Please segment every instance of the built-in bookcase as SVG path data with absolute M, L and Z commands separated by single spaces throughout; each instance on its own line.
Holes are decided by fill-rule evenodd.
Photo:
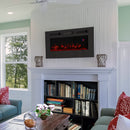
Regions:
M 55 112 L 67 114 L 70 114 L 72 118 L 72 120 L 76 122 L 77 123 L 81 123 L 82 126 L 83 124 L 82 128 L 85 127 L 88 129 L 89 129 L 96 120 L 98 117 L 98 87 L 97 82 L 73 81 L 63 81 L 45 80 L 44 83 L 44 102 L 47 104 L 54 104 L 56 109 L 53 111 Z M 88 123 L 88 124 L 86 127 L 85 125 Z

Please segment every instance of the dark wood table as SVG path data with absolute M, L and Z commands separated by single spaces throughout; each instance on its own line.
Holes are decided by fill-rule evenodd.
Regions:
M 38 127 L 33 130 L 63 130 L 67 129 L 69 121 L 69 117 L 71 116 L 64 114 L 60 114 L 54 113 L 53 116 L 50 117 L 45 120 L 42 120 L 39 118 L 36 120 L 37 126 Z M 16 117 L 2 123 L 0 123 L 0 130 L 26 130 L 23 119 L 23 117 L 25 113 L 23 114 L 22 114 Z

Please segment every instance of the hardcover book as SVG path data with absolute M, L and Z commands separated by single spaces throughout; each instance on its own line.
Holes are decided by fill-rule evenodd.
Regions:
M 85 115 L 88 116 L 90 116 L 90 102 L 88 101 L 86 101 L 86 111 Z

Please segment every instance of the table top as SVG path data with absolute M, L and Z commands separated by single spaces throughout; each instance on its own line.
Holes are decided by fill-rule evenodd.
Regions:
M 50 117 L 45 120 L 40 120 L 42 119 L 38 118 L 36 120 L 37 127 L 34 129 L 32 130 L 55 130 L 55 128 L 57 128 L 60 124 L 64 124 L 66 121 L 67 123 L 70 116 L 65 114 L 60 114 L 54 113 L 53 116 Z M 24 123 L 23 117 L 25 113 L 22 114 L 11 119 L 2 123 L 0 123 L 0 130 L 26 130 Z

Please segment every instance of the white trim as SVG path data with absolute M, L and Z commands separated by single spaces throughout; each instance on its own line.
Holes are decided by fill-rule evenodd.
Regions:
M 13 33 L 26 32 L 28 33 L 31 34 L 29 33 L 30 31 L 29 27 L 25 27 L 27 28 L 20 28 L 14 29 L 0 30 L 0 35 L 13 34 Z
M 10 91 L 15 91 L 13 90 L 18 91 L 20 90 L 21 91 L 30 91 L 28 89 L 20 88 L 9 88 Z
M 99 110 L 99 114 L 100 116 L 100 112 L 101 108 L 104 108 L 109 107 L 109 94 L 108 92 L 111 81 L 110 77 L 115 70 L 116 70 L 115 68 L 97 67 L 93 67 L 81 69 L 71 69 L 65 68 L 61 69 L 53 68 L 55 69 L 40 67 L 34 68 L 28 68 L 31 70 L 32 74 L 32 97 L 31 95 L 32 101 L 32 107 L 33 107 L 38 103 L 43 103 L 44 101 L 44 92 L 43 94 L 44 88 L 44 80 L 52 80 L 69 81 L 81 81 L 94 82 L 98 82 L 98 90 Z M 38 90 L 37 88 L 38 85 Z M 40 96 L 37 96 L 38 95 Z
M 27 32 L 23 32 L 19 31 L 21 32 L 15 32 L 3 34 L 1 36 L 5 38 L 5 37 L 12 36 L 25 35 L 27 35 Z
M 3 48 L 2 42 L 3 38 L 7 36 L 22 35 L 27 35 L 27 44 L 28 52 L 27 56 L 28 54 L 27 63 L 26 61 L 24 62 L 13 62 L 13 64 L 17 63 L 22 64 L 27 64 L 25 65 L 29 66 L 31 61 L 30 58 L 30 28 L 28 27 L 24 28 L 22 28 L 12 29 L 4 30 L 0 31 L 0 40 L 1 38 L 0 42 L 1 46 L 0 44 L 0 50 L 3 51 L 5 51 L 1 48 Z M 2 81 L 6 81 L 2 79 L 5 78 L 5 75 L 2 75 L 4 74 L 6 73 L 4 71 L 3 74 L 2 73 L 3 69 L 4 70 L 2 66 L 4 65 L 2 65 L 3 63 L 5 64 L 9 64 L 11 63 L 12 65 L 12 62 L 3 62 L 2 60 L 6 61 L 2 58 L 5 57 L 1 55 L 5 54 L 1 52 L 0 58 L 2 64 L 0 65 L 0 70 L 1 74 L 0 79 L 0 87 L 1 87 L 5 86 L 5 82 Z M 25 90 L 29 91 L 30 91 L 31 88 L 30 83 L 31 82 L 30 75 L 31 77 L 30 71 L 29 73 L 27 69 L 28 79 L 28 88 Z M 17 90 L 17 88 L 16 89 L 14 88 L 12 89 L 11 87 L 10 90 Z M 25 89 L 20 89 L 22 88 L 18 89 L 20 91 L 24 90 Z
M 4 62 L 4 64 L 28 64 L 27 60 L 26 62 L 17 62 L 13 61 L 15 62 Z
M 104 73 L 108 73 L 113 71 L 114 70 L 116 69 L 114 68 L 100 67 L 93 67 L 78 69 L 80 68 L 68 68 L 70 69 L 66 68 L 60 68 L 62 69 L 55 68 L 51 68 L 37 67 L 38 68 L 35 67 L 33 68 L 28 68 L 33 72 L 41 72 L 42 73 L 43 72 L 45 74 L 51 74 L 49 73 L 54 74 L 61 74 L 61 73 L 65 75 L 66 74 L 93 74 Z

